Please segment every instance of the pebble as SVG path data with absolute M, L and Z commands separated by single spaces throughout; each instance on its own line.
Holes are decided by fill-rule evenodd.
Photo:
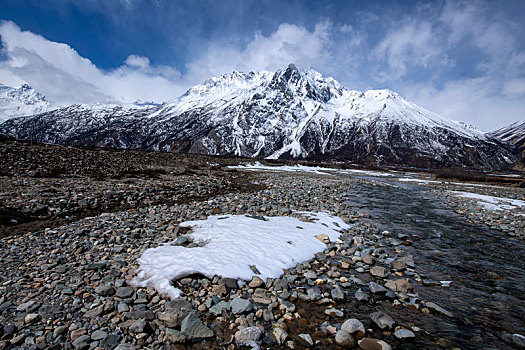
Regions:
M 56 187 L 58 204 L 43 203 L 49 210 L 63 205 L 62 215 L 68 215 L 77 203 L 92 209 L 98 199 L 101 212 L 58 226 L 0 240 L 0 256 L 6 267 L 0 274 L 0 322 L 5 325 L 3 335 L 9 341 L 51 347 L 54 341 L 60 347 L 76 347 L 71 343 L 86 335 L 89 348 L 162 348 L 168 342 L 178 343 L 178 348 L 187 347 L 200 336 L 187 336 L 181 331 L 183 321 L 192 313 L 195 327 L 185 322 L 185 331 L 202 326 L 211 347 L 225 347 L 231 340 L 227 336 L 251 327 L 259 329 L 258 341 L 265 332 L 264 346 L 308 346 L 331 347 L 347 333 L 357 340 L 365 335 L 364 325 L 352 328 L 336 323 L 324 327 L 320 337 L 304 325 L 327 317 L 343 317 L 344 313 L 336 308 L 336 303 L 344 301 L 345 293 L 354 293 L 360 308 L 372 309 L 377 303 L 387 302 L 420 310 L 424 306 L 443 319 L 448 311 L 412 293 L 412 284 L 427 279 L 419 276 L 412 257 L 406 254 L 403 241 L 410 241 L 413 237 L 409 232 L 386 234 L 369 225 L 358 212 L 344 204 L 344 194 L 350 183 L 325 177 L 315 178 L 298 174 L 286 175 L 256 174 L 262 190 L 227 192 L 249 174 L 239 177 L 236 171 L 223 172 L 224 177 L 215 177 L 197 169 L 196 174 L 167 176 L 156 179 L 109 179 L 94 182 L 81 176 L 72 181 L 66 177 L 53 179 L 0 177 L 2 188 L 17 188 L 13 195 L 0 195 L 11 202 L 27 197 L 21 189 L 25 186 L 35 191 L 34 198 L 40 201 L 44 198 L 41 193 Z M 176 240 L 181 244 L 191 243 L 178 223 L 188 220 L 197 220 L 211 214 L 246 214 L 266 220 L 263 216 L 292 215 L 295 210 L 329 210 L 354 224 L 349 232 L 343 232 L 339 240 L 331 242 L 321 237 L 328 246 L 313 259 L 286 270 L 282 277 L 265 281 L 256 276 L 240 285 L 233 279 L 188 276 L 173 283 L 184 291 L 183 299 L 171 301 L 150 288 L 132 288 L 125 283 L 133 278 L 137 259 L 144 249 Z M 11 325 L 18 324 L 36 310 L 43 320 L 25 324 L 22 331 L 5 331 Z M 131 196 L 133 210 L 113 211 L 118 203 L 127 202 L 126 196 Z M 406 332 L 399 329 L 384 336 L 400 345 L 397 334 Z M 189 198 L 204 198 L 171 205 L 182 197 Z M 256 266 L 251 266 L 254 275 L 260 273 Z M 162 186 L 174 188 L 162 193 Z M 45 337 L 44 327 L 53 333 Z M 311 308 L 318 313 L 304 312 Z M 504 224 L 510 230 L 513 225 Z
M 358 342 L 359 346 L 362 350 L 390 350 L 392 349 L 390 345 L 384 341 L 373 338 L 364 338 Z
M 342 329 L 336 333 L 335 338 L 336 343 L 344 348 L 354 348 L 356 344 L 354 337 L 349 333 Z
M 288 333 L 283 329 L 279 327 L 276 327 L 272 329 L 272 334 L 278 345 L 283 345 L 286 340 L 288 336 Z
M 302 333 L 304 334 L 299 334 L 298 337 L 302 340 L 304 345 L 308 347 L 310 347 L 314 345 L 314 342 L 310 334 L 306 334 Z
M 407 329 L 403 328 L 399 328 L 394 332 L 394 336 L 399 339 L 411 339 L 415 338 L 415 334 L 411 331 Z
M 234 336 L 237 344 L 240 345 L 248 346 L 254 344 L 260 337 L 262 333 L 260 329 L 257 327 L 247 327 L 236 332 Z
M 214 336 L 213 331 L 204 324 L 194 313 L 190 313 L 182 322 L 181 327 L 181 333 L 185 335 L 186 339 L 190 341 L 194 341 L 209 338 Z
M 371 314 L 370 313 L 370 317 L 372 320 L 379 328 L 383 329 L 388 328 L 392 328 L 395 323 L 394 319 L 389 315 L 381 311 L 378 311 Z
M 343 330 L 354 336 L 359 339 L 364 337 L 366 332 L 365 328 L 362 322 L 354 318 L 353 319 L 349 319 L 344 322 L 341 326 L 341 330 Z
M 248 312 L 252 310 L 253 308 L 253 304 L 248 300 L 240 298 L 235 298 L 230 302 L 229 306 L 231 307 L 231 311 L 235 314 L 240 314 Z

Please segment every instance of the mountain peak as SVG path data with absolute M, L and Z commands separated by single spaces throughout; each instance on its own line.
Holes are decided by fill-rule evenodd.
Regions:
M 0 85 L 0 118 L 4 119 L 8 119 L 23 116 L 37 114 L 52 109 L 51 104 L 46 100 L 45 96 L 37 92 L 29 84 L 22 84 L 19 88 L 15 88 L 4 85 Z
M 182 96 L 163 105 L 125 108 L 121 106 L 79 106 L 61 109 L 43 114 L 36 118 L 21 118 L 3 123 L 0 131 L 14 137 L 27 138 L 29 130 L 42 130 L 33 137 L 42 142 L 102 147 L 146 149 L 219 155 L 233 155 L 262 158 L 336 159 L 360 163 L 407 165 L 420 167 L 459 166 L 503 168 L 515 158 L 507 146 L 459 123 L 448 120 L 409 102 L 390 90 L 371 90 L 364 92 L 346 89 L 333 78 L 323 76 L 314 70 L 299 71 L 293 63 L 284 69 L 273 72 L 234 72 L 206 80 L 203 84 L 195 86 Z

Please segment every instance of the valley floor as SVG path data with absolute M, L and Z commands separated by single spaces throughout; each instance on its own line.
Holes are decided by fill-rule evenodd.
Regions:
M 99 151 L 11 142 L 0 143 L 0 262 L 0 349 L 21 348 L 127 349 L 136 348 L 171 349 L 234 348 L 242 344 L 267 348 L 358 348 L 356 340 L 364 338 L 359 347 L 375 350 L 382 339 L 384 349 L 511 349 L 525 347 L 525 307 L 525 243 L 525 189 L 509 186 L 437 181 L 424 174 L 297 167 L 293 165 L 268 169 L 246 160 L 148 152 Z M 189 220 L 203 220 L 212 215 L 251 215 L 254 229 L 264 217 L 284 216 L 301 217 L 296 211 L 326 211 L 350 225 L 337 240 L 325 241 L 327 249 L 285 271 L 279 278 L 264 280 L 256 278 L 241 284 L 232 279 L 191 274 L 172 283 L 185 294 L 175 301 L 151 288 L 131 286 L 139 267 L 138 260 L 145 250 L 174 242 L 188 250 L 194 249 L 186 228 L 178 225 Z

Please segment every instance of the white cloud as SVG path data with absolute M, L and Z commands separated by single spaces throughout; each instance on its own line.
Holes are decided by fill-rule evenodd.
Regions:
M 243 50 L 234 46 L 214 45 L 203 56 L 188 65 L 188 76 L 195 80 L 197 76 L 199 81 L 218 75 L 234 71 L 257 71 L 282 69 L 290 63 L 294 63 L 299 67 L 306 68 L 324 65 L 330 58 L 328 47 L 331 43 L 330 36 L 331 26 L 329 22 L 323 22 L 318 24 L 312 32 L 303 27 L 290 24 L 281 24 L 276 31 L 267 37 L 258 32 Z
M 381 82 L 396 80 L 406 75 L 408 71 L 408 66 L 428 67 L 430 63 L 439 64 L 443 64 L 447 63 L 447 59 L 436 39 L 435 30 L 430 22 L 417 20 L 406 21 L 401 25 L 390 28 L 385 36 L 371 52 L 371 58 L 388 63 L 386 68 L 381 69 L 380 68 L 375 79 Z
M 81 56 L 72 48 L 65 44 L 50 41 L 39 35 L 26 31 L 22 31 L 17 25 L 12 22 L 5 21 L 0 24 L 0 34 L 3 46 L 2 53 L 8 58 L 0 63 L 0 81 L 5 84 L 18 85 L 22 82 L 28 83 L 47 96 L 49 100 L 61 105 L 76 103 L 121 102 L 128 103 L 139 99 L 143 100 L 160 102 L 172 99 L 183 93 L 186 88 L 175 79 L 181 75 L 174 69 L 167 67 L 150 67 L 148 58 L 134 55 L 130 55 L 122 66 L 110 72 L 104 72 L 97 67 L 89 60 Z
M 0 22 L 0 33 L 3 47 L 0 53 L 0 83 L 13 86 L 28 83 L 46 95 L 48 99 L 61 104 L 103 102 L 131 102 L 138 99 L 159 102 L 163 102 L 177 97 L 187 89 L 209 78 L 234 71 L 254 71 L 283 69 L 291 62 L 304 69 L 312 67 L 327 75 L 331 75 L 349 88 L 388 88 L 398 91 L 410 100 L 446 117 L 467 122 L 486 130 L 491 130 L 522 118 L 525 107 L 525 55 L 522 42 L 522 26 L 511 22 L 493 6 L 483 2 L 469 2 L 454 1 L 438 5 L 428 4 L 410 16 L 394 21 L 389 14 L 361 13 L 364 22 L 337 26 L 328 21 L 321 21 L 312 29 L 285 22 L 268 34 L 255 33 L 241 46 L 235 43 L 244 36 L 218 39 L 193 51 L 194 59 L 181 68 L 155 65 L 149 58 L 131 53 L 120 66 L 112 70 L 102 70 L 67 45 L 51 41 L 30 32 L 24 32 L 12 22 Z
M 1 22 L 0 29 L 4 54 L 8 59 L 0 62 L 0 82 L 15 86 L 28 83 L 47 96 L 49 100 L 62 105 L 77 103 L 120 102 L 128 103 L 139 99 L 148 101 L 163 102 L 173 99 L 184 93 L 186 89 L 211 77 L 237 70 L 244 71 L 276 70 L 281 69 L 292 63 L 304 68 L 321 65 L 330 58 L 327 48 L 330 43 L 330 24 L 325 22 L 318 24 L 313 31 L 291 24 L 283 24 L 267 37 L 258 32 L 244 48 L 224 45 L 211 46 L 201 57 L 187 65 L 187 73 L 183 75 L 176 69 L 165 66 L 152 66 L 149 57 L 129 55 L 121 66 L 111 71 L 104 71 L 95 66 L 91 61 L 81 56 L 68 45 L 50 41 L 41 36 L 27 31 L 22 31 L 14 22 Z
M 149 66 L 150 62 L 149 58 L 148 57 L 133 55 L 131 55 L 126 58 L 125 62 L 127 65 L 141 68 L 145 68 Z

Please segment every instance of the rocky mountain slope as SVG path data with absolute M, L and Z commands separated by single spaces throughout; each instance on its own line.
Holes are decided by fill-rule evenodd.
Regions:
M 488 168 L 503 168 L 515 160 L 511 147 L 469 126 L 445 119 L 406 100 L 394 92 L 387 90 L 372 90 L 364 92 L 346 89 L 332 78 L 326 78 L 314 70 L 301 72 L 292 64 L 278 72 L 243 73 L 236 72 L 208 80 L 203 84 L 194 87 L 181 97 L 157 107 L 141 107 L 76 105 L 37 115 L 8 121 L 0 126 L 0 133 L 23 139 L 33 138 L 42 142 L 70 145 L 159 150 L 167 151 L 266 158 L 335 159 L 361 163 L 407 165 L 422 167 L 461 166 Z
M 0 124 L 7 119 L 38 114 L 53 109 L 53 105 L 46 100 L 46 97 L 36 91 L 29 85 L 25 84 L 18 88 L 11 87 L 0 84 Z
M 490 136 L 502 140 L 511 144 L 515 146 L 515 152 L 520 158 L 517 162 L 513 164 L 512 169 L 520 171 L 525 171 L 525 121 L 517 122 L 489 133 Z
M 519 121 L 507 126 L 499 129 L 488 134 L 492 137 L 498 138 L 507 142 L 514 144 L 519 152 L 521 152 L 525 157 L 525 121 Z

